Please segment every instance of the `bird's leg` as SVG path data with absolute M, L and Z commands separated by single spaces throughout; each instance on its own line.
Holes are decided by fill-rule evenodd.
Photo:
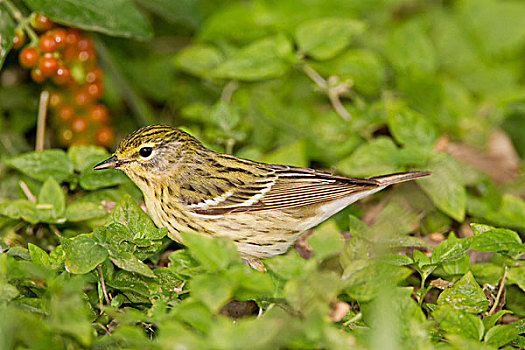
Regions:
M 257 270 L 262 272 L 266 272 L 267 271 L 264 265 L 260 260 L 260 259 L 252 257 L 243 257 L 243 262 L 244 260 L 245 264 Z

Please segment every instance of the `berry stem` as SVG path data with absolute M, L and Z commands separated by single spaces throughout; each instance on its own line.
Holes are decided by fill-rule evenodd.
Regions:
M 19 26 L 26 32 L 31 42 L 31 46 L 36 46 L 39 40 L 37 35 L 33 29 L 29 26 L 30 19 L 29 17 L 25 17 L 19 9 L 9 0 L 0 0 L 0 3 L 3 3 L 13 18 L 17 21 Z

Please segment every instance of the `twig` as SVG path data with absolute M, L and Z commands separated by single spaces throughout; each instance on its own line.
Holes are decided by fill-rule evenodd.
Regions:
M 30 202 L 35 203 L 37 202 L 37 198 L 33 195 L 26 183 L 23 181 L 19 181 L 19 185 L 25 195 Z
M 506 277 L 507 273 L 507 266 L 505 266 L 504 271 L 504 273 L 499 284 L 499 286 L 497 294 L 492 307 L 488 313 L 489 316 L 495 313 L 496 310 L 499 304 L 500 299 L 503 291 Z
M 348 326 L 352 323 L 359 321 L 362 317 L 362 313 L 359 313 L 355 315 L 355 316 L 343 323 L 344 326 Z
M 239 86 L 239 84 L 237 80 L 230 80 L 224 87 L 221 93 L 221 100 L 230 104 L 232 96 L 234 92 Z
M 342 103 L 340 99 L 340 95 L 345 93 L 349 91 L 353 85 L 353 81 L 347 82 L 348 81 L 340 82 L 338 81 L 338 77 L 334 76 L 330 77 L 328 81 L 323 78 L 318 72 L 307 64 L 303 64 L 302 68 L 305 73 L 328 97 L 332 105 L 335 110 L 345 121 L 349 121 L 351 119 L 351 115 L 345 108 Z
M 98 265 L 98 268 L 100 280 L 104 296 L 107 304 L 110 305 L 110 300 L 106 290 L 106 287 L 104 279 L 102 270 L 101 265 Z
M 93 324 L 97 326 L 98 326 L 103 329 L 106 333 L 107 335 L 111 335 L 110 331 L 102 324 L 98 322 L 94 323 Z
M 316 83 L 316 85 L 323 90 L 327 90 L 328 88 L 328 84 L 324 78 L 315 70 L 307 64 L 303 64 L 305 65 L 302 65 L 303 70 L 310 79 Z
M 45 130 L 47 113 L 47 109 L 49 97 L 49 93 L 47 90 L 43 90 L 40 95 L 39 107 L 38 110 L 37 129 L 35 149 L 37 151 L 42 151 L 44 148 L 45 134 Z

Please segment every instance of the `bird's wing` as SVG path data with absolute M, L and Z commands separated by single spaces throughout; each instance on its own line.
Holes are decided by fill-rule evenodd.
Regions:
M 271 171 L 260 180 L 247 183 L 233 187 L 218 196 L 186 206 L 187 208 L 197 214 L 204 215 L 219 215 L 231 213 L 258 211 L 296 207 L 331 201 L 364 191 L 370 190 L 385 185 L 373 179 L 357 179 L 339 176 L 324 172 L 306 168 L 267 164 L 267 169 Z

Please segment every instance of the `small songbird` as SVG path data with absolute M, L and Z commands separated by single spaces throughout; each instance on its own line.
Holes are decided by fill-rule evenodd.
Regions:
M 182 130 L 170 126 L 150 125 L 133 132 L 122 141 L 113 156 L 95 166 L 95 170 L 113 168 L 122 169 L 143 192 L 146 206 L 155 224 L 159 227 L 167 227 L 171 238 L 181 243 L 180 231 L 192 231 L 213 236 L 229 237 L 234 241 L 241 255 L 255 267 L 260 264 L 257 259 L 269 257 L 286 252 L 302 233 L 315 226 L 359 199 L 381 190 L 390 185 L 430 175 L 427 171 L 415 171 L 363 178 L 354 178 L 334 175 L 323 171 L 293 166 L 260 163 L 213 151 L 203 146 L 198 140 Z

